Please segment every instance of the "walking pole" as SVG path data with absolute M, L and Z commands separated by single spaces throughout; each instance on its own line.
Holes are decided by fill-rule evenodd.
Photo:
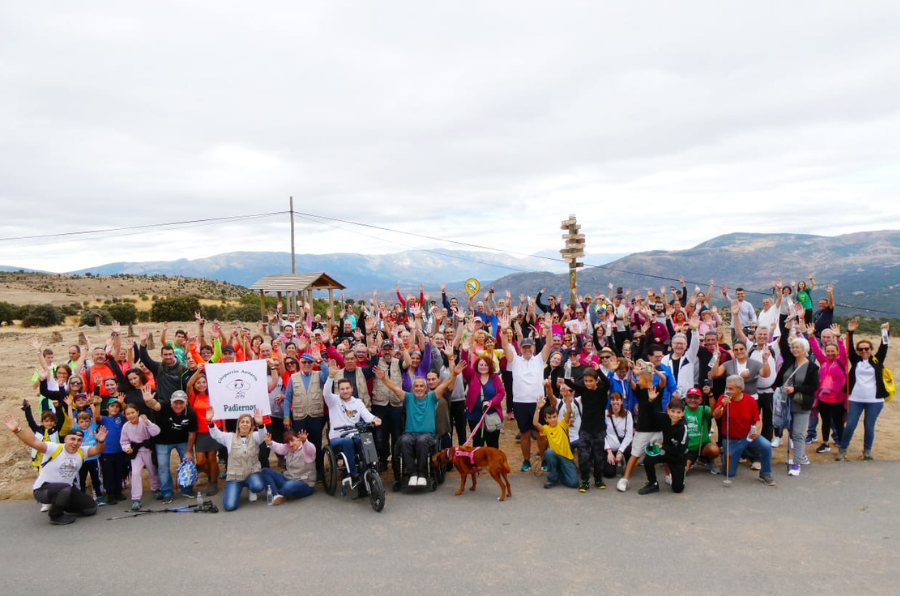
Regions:
M 726 487 L 731 487 L 732 483 L 730 476 L 730 402 L 726 412 L 726 442 L 725 440 L 726 448 L 726 468 L 725 475 L 726 477 L 723 483 Z

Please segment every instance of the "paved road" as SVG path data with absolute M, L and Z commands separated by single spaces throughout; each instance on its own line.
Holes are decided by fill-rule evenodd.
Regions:
M 1 557 L 6 595 L 51 593 L 69 585 L 78 594 L 218 594 L 253 593 L 268 596 L 280 593 L 335 594 L 513 594 L 636 594 L 659 590 L 672 594 L 897 594 L 900 555 L 900 462 L 848 463 L 805 467 L 801 478 L 788 478 L 782 467 L 776 471 L 777 488 L 764 487 L 745 466 L 728 489 L 720 478 L 704 473 L 691 477 L 682 496 L 667 492 L 641 497 L 634 488 L 643 481 L 639 469 L 632 490 L 624 494 L 611 489 L 580 494 L 568 488 L 541 489 L 543 478 L 514 473 L 512 498 L 498 504 L 499 488 L 488 478 L 483 478 L 476 493 L 452 496 L 459 479 L 454 472 L 435 494 L 388 494 L 386 509 L 378 515 L 364 502 L 317 494 L 302 502 L 269 508 L 263 500 L 228 514 L 152 514 L 137 518 L 106 521 L 125 507 L 103 508 L 97 516 L 66 527 L 51 527 L 34 502 L 0 502 Z M 95 580 L 100 573 L 120 580 Z

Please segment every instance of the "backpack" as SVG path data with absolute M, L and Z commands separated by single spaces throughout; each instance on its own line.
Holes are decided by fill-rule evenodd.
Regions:
M 882 373 L 884 386 L 887 393 L 884 399 L 885 402 L 890 402 L 893 398 L 896 392 L 896 386 L 892 372 L 889 368 L 883 366 Z M 873 362 L 878 363 L 877 359 L 873 358 Z
M 179 465 L 176 474 L 178 485 L 183 488 L 192 486 L 197 480 L 197 471 L 196 466 L 192 460 L 183 459 Z

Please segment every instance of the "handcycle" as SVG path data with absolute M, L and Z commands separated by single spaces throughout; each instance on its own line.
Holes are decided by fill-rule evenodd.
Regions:
M 358 437 L 359 443 L 356 453 L 356 466 L 359 476 L 354 480 L 351 475 L 348 457 L 340 446 L 329 444 L 324 447 L 323 466 L 323 486 L 327 494 L 334 495 L 340 482 L 342 496 L 353 490 L 357 490 L 357 496 L 362 498 L 367 492 L 372 508 L 379 513 L 385 505 L 385 489 L 378 471 L 378 457 L 373 435 L 373 427 L 366 423 L 358 423 L 354 426 L 344 426 L 333 429 L 343 437 Z

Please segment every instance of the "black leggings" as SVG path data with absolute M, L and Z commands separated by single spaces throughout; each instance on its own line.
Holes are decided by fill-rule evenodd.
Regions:
M 505 400 L 505 410 L 507 414 L 511 413 L 513 410 L 513 376 L 511 371 L 507 370 L 505 371 L 501 371 L 501 377 L 504 387 L 506 395 Z
M 672 480 L 672 490 L 676 493 L 680 493 L 684 490 L 685 468 L 685 460 L 682 458 L 672 458 L 666 455 L 646 456 L 644 460 L 644 466 L 649 484 L 656 484 L 657 480 L 655 466 L 660 463 L 668 464 L 671 472 Z
M 459 401 L 452 401 L 450 405 L 450 411 L 451 425 L 457 437 L 457 445 L 463 445 L 467 437 L 467 433 L 466 429 L 467 425 L 467 421 L 465 413 L 465 403 L 464 399 Z
M 606 455 L 604 455 L 602 474 L 606 478 L 615 478 L 617 475 L 617 463 L 610 464 Z M 629 446 L 623 454 L 623 463 L 627 464 L 628 461 L 631 456 L 631 447 Z
M 826 443 L 829 441 L 829 432 L 836 443 L 840 444 L 842 438 L 844 427 L 845 407 L 845 403 L 828 403 L 819 401 L 818 406 L 818 410 L 822 423 L 822 441 Z
M 86 480 L 89 473 L 90 474 L 91 482 L 94 493 L 100 497 L 103 493 L 103 486 L 100 479 L 100 473 L 99 458 L 92 460 L 85 460 L 79 472 L 79 484 L 82 491 L 87 494 Z
M 774 435 L 773 418 L 773 393 L 760 391 L 758 394 L 758 404 L 762 421 L 762 429 L 761 433 L 764 438 L 771 442 Z
M 476 447 L 486 446 L 495 448 L 499 448 L 499 442 L 500 430 L 489 432 L 484 429 L 483 423 L 473 438 L 473 445 Z M 470 433 L 478 425 L 478 421 L 473 422 L 469 420 Z

